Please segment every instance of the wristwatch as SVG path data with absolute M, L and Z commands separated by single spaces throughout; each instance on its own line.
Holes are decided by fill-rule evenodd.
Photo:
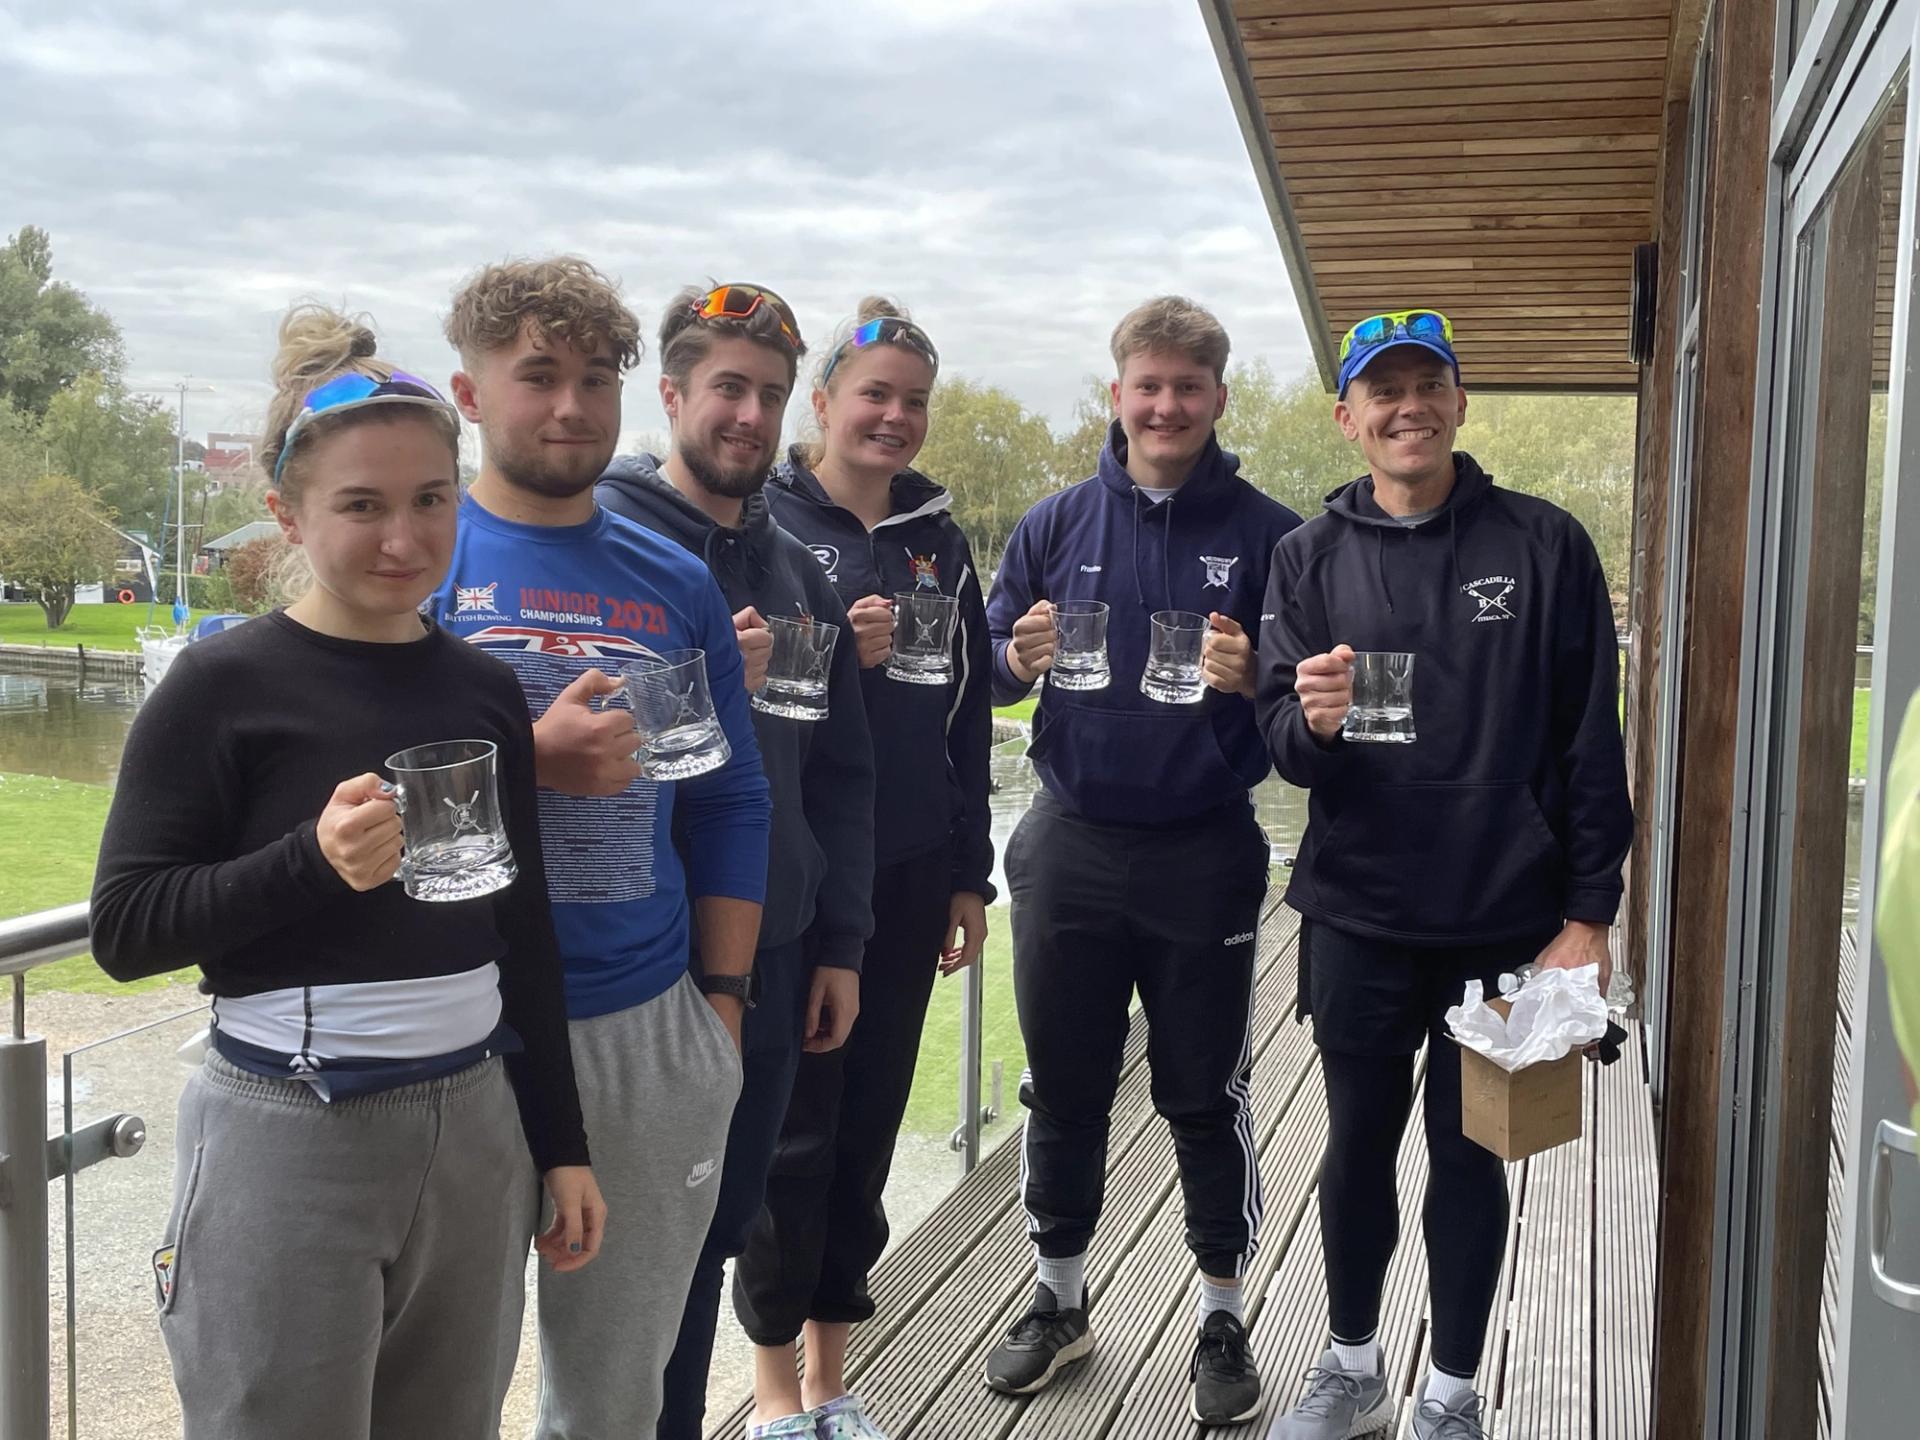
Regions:
M 696 977 L 696 982 L 703 995 L 719 994 L 738 999 L 746 1010 L 755 1008 L 759 995 L 758 977 L 756 971 L 745 975 L 729 974 L 702 974 Z

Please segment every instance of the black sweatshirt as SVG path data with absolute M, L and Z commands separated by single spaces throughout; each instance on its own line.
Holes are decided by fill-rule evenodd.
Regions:
M 764 617 L 808 615 L 839 627 L 828 682 L 828 717 L 820 721 L 797 721 L 753 710 L 752 719 L 772 797 L 770 863 L 758 945 L 767 950 L 808 934 L 813 963 L 858 971 L 872 930 L 874 767 L 855 644 L 843 606 L 809 549 L 774 523 L 764 495 L 747 496 L 739 528 L 720 526 L 663 478 L 653 455 L 617 457 L 599 484 L 595 496 L 604 507 L 674 541 L 704 560 L 734 613 L 751 606 Z
M 1276 546 L 1259 644 L 1258 717 L 1280 774 L 1309 792 L 1309 819 L 1286 895 L 1295 910 L 1339 929 L 1413 944 L 1454 945 L 1522 938 L 1572 920 L 1609 924 L 1615 919 L 1633 826 L 1617 703 L 1618 653 L 1608 591 L 1594 544 L 1573 516 L 1544 500 L 1497 487 L 1469 455 L 1457 453 L 1455 485 L 1441 508 L 1411 527 L 1382 511 L 1365 476 L 1327 496 L 1325 510 Z M 1359 651 L 1411 651 L 1414 744 L 1321 742 L 1309 732 L 1293 685 L 1297 663 L 1344 643 Z
M 587 1144 L 571 1060 L 558 952 L 553 935 L 536 813 L 531 725 L 520 685 L 509 668 L 435 627 L 408 644 L 356 642 L 320 635 L 278 612 L 188 646 L 143 705 L 130 731 L 95 874 L 90 918 L 94 956 L 109 975 L 125 981 L 197 964 L 203 991 L 235 998 L 288 988 L 428 978 L 499 965 L 502 1014 L 525 1048 L 509 1060 L 530 1149 L 538 1169 L 588 1164 Z M 465 902 L 425 903 L 408 898 L 398 882 L 357 893 L 331 868 L 316 839 L 317 820 L 339 782 L 381 768 L 387 755 L 415 745 L 464 737 L 494 741 L 500 748 L 500 799 L 519 879 L 496 894 Z
M 942 688 L 887 680 L 883 665 L 861 670 L 876 770 L 875 858 L 883 866 L 918 856 L 951 840 L 954 854 L 952 889 L 993 899 L 990 782 L 992 660 L 981 584 L 964 534 L 950 515 L 950 494 L 918 471 L 903 470 L 891 482 L 891 514 L 870 532 L 859 518 L 831 500 L 796 446 L 776 471 L 766 491 L 776 521 L 811 550 L 845 605 L 875 593 L 891 601 L 896 593 L 923 587 L 958 598 L 958 627 L 954 648 L 955 681 Z

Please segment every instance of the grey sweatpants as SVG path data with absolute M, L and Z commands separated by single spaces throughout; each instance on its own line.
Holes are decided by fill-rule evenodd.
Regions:
M 637 1007 L 570 1023 L 571 1046 L 596 1178 L 609 1208 L 607 1229 L 598 1258 L 580 1271 L 558 1275 L 543 1265 L 537 1279 L 542 1382 L 535 1440 L 626 1440 L 653 1435 L 661 1404 L 663 1371 L 674 1348 L 694 1269 L 714 1213 L 727 1135 L 742 1076 L 741 1060 L 722 1022 L 690 978 L 682 976 L 670 990 Z
M 510 1084 L 497 1057 L 445 1078 L 328 1105 L 301 1081 L 258 1078 L 209 1053 L 180 1100 L 173 1209 L 164 1242 L 153 1257 L 156 1295 L 190 1440 L 492 1440 L 509 1376 L 497 1363 L 521 1325 L 527 1236 L 536 1213 L 536 1181 Z

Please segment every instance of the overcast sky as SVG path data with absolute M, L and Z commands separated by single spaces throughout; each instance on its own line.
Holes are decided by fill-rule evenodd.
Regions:
M 215 390 L 188 396 L 187 431 L 253 427 L 261 414 L 275 318 L 291 299 L 311 296 L 371 312 L 389 358 L 439 380 L 454 364 L 438 328 L 452 289 L 477 264 L 511 254 L 578 251 L 619 280 L 649 335 L 649 363 L 628 382 L 626 432 L 663 431 L 650 352 L 660 306 L 679 285 L 708 277 L 759 281 L 784 293 L 816 343 L 870 290 L 903 299 L 941 347 L 945 370 L 1002 385 L 1061 426 L 1090 374 L 1107 372 L 1106 340 L 1119 314 L 1145 295 L 1177 290 L 1212 306 L 1231 331 L 1237 358 L 1263 357 L 1286 374 L 1309 364 L 1307 338 L 1195 0 L 634 0 L 286 5 L 188 0 L 0 0 L 0 234 L 34 223 L 52 232 L 57 273 L 108 309 L 125 332 L 131 384 L 167 385 L 186 373 Z

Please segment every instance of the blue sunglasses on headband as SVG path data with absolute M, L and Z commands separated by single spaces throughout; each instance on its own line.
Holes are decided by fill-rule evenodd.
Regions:
M 355 371 L 341 375 L 308 392 L 300 411 L 286 432 L 274 469 L 273 482 L 277 487 L 286 462 L 299 435 L 317 416 L 338 414 L 372 405 L 393 403 L 423 405 L 451 412 L 453 407 L 432 384 L 416 376 L 396 369 L 385 381 Z

